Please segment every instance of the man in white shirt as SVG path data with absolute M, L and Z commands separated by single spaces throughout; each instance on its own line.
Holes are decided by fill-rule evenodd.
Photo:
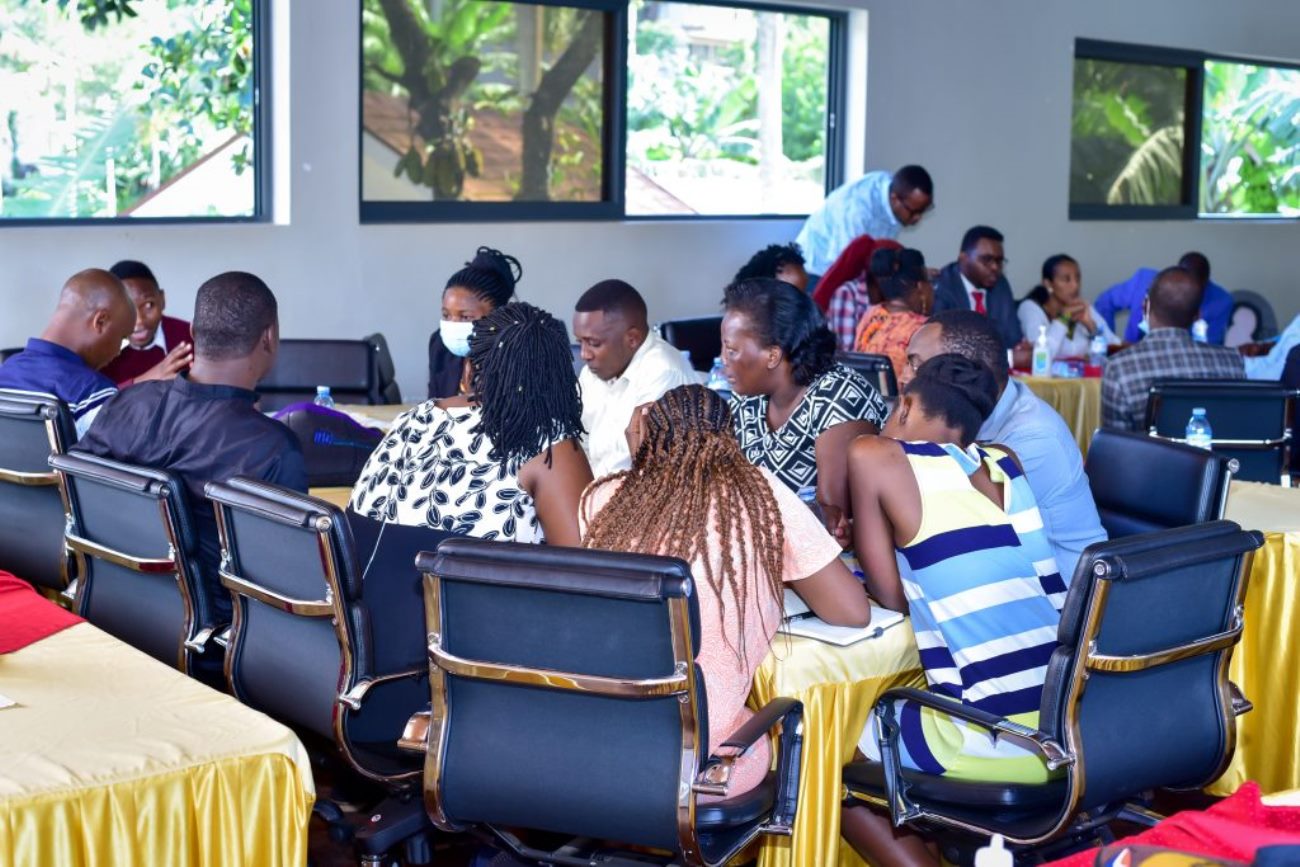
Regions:
M 679 351 L 649 329 L 646 303 L 639 293 L 625 281 L 613 279 L 601 281 L 586 291 L 576 303 L 573 328 L 585 366 L 579 376 L 583 405 L 582 421 L 588 435 L 584 444 L 596 479 L 630 467 L 631 458 L 624 433 L 637 406 L 654 401 L 676 386 L 698 382 L 697 375 Z

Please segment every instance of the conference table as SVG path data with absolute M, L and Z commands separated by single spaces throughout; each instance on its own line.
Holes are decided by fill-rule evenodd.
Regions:
M 290 729 L 123 643 L 89 623 L 81 621 L 0 655 L 0 789 L 0 863 L 9 867 L 154 864 L 237 867 L 306 863 L 308 826 L 315 793 L 308 755 Z M 0 604 L 10 605 L 15 593 L 4 593 Z
M 1073 434 L 1082 454 L 1086 456 L 1094 434 L 1101 423 L 1101 377 L 1081 377 L 1077 378 L 1018 376 L 1019 380 L 1060 414 Z
M 1254 709 L 1238 719 L 1236 752 L 1225 774 L 1206 790 L 1215 795 L 1229 795 L 1247 780 L 1256 780 L 1265 794 L 1300 788 L 1300 643 L 1295 642 L 1295 624 L 1300 616 L 1300 489 L 1250 482 L 1232 482 L 1225 516 L 1247 529 L 1258 529 L 1266 535 L 1264 545 L 1253 557 L 1246 597 L 1243 634 L 1231 660 L 1230 677 L 1254 705 Z

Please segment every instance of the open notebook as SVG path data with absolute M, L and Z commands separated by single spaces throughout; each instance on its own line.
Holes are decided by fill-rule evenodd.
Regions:
M 871 605 L 871 622 L 865 627 L 841 627 L 828 624 L 813 614 L 804 601 L 789 587 L 784 592 L 784 613 L 782 623 L 778 631 L 790 635 L 810 638 L 837 646 L 847 646 L 867 639 L 879 637 L 885 630 L 904 621 L 904 615 L 897 612 Z

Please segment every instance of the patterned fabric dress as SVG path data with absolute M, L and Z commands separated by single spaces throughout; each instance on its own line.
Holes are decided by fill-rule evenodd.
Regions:
M 481 412 L 475 407 L 441 408 L 429 400 L 398 416 L 388 435 L 369 457 L 353 489 L 349 508 L 373 520 L 409 526 L 421 526 L 491 540 L 525 542 L 543 541 L 533 498 L 520 487 L 516 470 L 501 465 L 487 436 L 476 432 Z
M 907 355 L 907 348 L 913 335 L 927 322 L 928 318 L 912 311 L 890 311 L 882 305 L 872 309 L 858 322 L 853 350 L 857 352 L 884 355 L 890 358 L 896 378 L 901 378 Z
M 997 449 L 923 443 L 901 443 L 918 483 L 923 511 L 917 536 L 896 554 L 926 677 L 931 691 L 1036 729 L 1047 663 L 1054 648 L 1066 586 L 1058 573 L 1031 490 L 1015 462 Z M 1030 782 L 1047 780 L 1048 770 L 1037 754 L 1006 739 L 995 743 L 985 730 L 907 702 L 899 702 L 900 760 L 908 768 L 965 779 Z M 990 501 L 968 479 L 982 464 L 1003 491 L 1003 508 Z M 868 725 L 859 746 L 868 757 L 879 759 L 873 723 Z
M 870 421 L 880 428 L 888 415 L 888 408 L 878 390 L 861 375 L 837 363 L 809 385 L 799 404 L 779 429 L 771 430 L 767 421 L 768 398 L 764 395 L 733 396 L 731 407 L 736 435 L 742 450 L 751 463 L 767 469 L 793 491 L 818 483 L 815 450 L 817 438 L 828 429 L 842 423 L 854 421 Z

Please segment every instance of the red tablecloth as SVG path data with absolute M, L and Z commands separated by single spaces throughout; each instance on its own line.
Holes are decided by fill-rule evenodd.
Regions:
M 12 652 L 84 620 L 41 597 L 29 584 L 4 571 L 0 571 L 0 654 Z
M 1184 852 L 1250 863 L 1257 850 L 1265 845 L 1300 845 L 1300 807 L 1269 806 L 1261 803 L 1259 788 L 1255 782 L 1247 782 L 1234 794 L 1203 811 L 1189 811 L 1175 814 L 1149 830 L 1117 842 L 1136 845 L 1159 846 Z M 1098 849 L 1091 849 L 1052 863 L 1048 867 L 1086 867 L 1095 863 Z

